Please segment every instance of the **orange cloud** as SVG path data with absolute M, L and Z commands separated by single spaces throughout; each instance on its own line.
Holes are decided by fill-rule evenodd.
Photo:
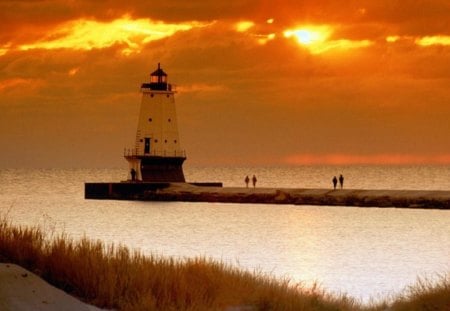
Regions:
M 42 81 L 31 79 L 15 78 L 10 79 L 0 80 L 0 92 L 5 92 L 9 90 L 12 90 L 20 88 L 34 89 L 42 84 Z
M 432 155 L 393 154 L 378 154 L 368 155 L 346 154 L 328 154 L 324 155 L 304 154 L 299 154 L 286 157 L 284 162 L 288 164 L 301 165 L 318 165 L 322 164 L 331 165 L 407 165 L 430 164 L 450 164 L 450 154 Z
M 272 40 L 275 39 L 276 35 L 274 32 L 269 31 L 263 27 L 259 24 L 259 25 L 252 21 L 241 21 L 234 24 L 235 31 L 248 34 L 252 39 L 255 39 L 255 42 L 261 45 L 263 45 Z M 274 20 L 270 19 L 263 24 L 272 24 Z
M 401 37 L 399 36 L 393 35 L 389 35 L 391 36 L 388 36 L 384 39 L 388 42 L 391 43 L 398 42 L 396 41 L 400 40 Z
M 422 47 L 426 47 L 438 45 L 443 46 L 450 46 L 450 36 L 440 35 L 436 36 L 432 36 L 416 37 L 410 35 L 406 36 L 390 35 L 385 38 L 386 42 L 390 43 L 394 43 L 400 41 L 410 42 Z
M 179 86 L 176 87 L 176 91 L 180 92 L 181 93 L 204 92 L 217 92 L 226 90 L 226 87 L 222 85 L 216 85 L 197 83 L 199 84 L 194 84 Z
M 79 67 L 75 67 L 77 68 L 73 68 L 68 71 L 68 75 L 71 76 L 73 76 L 77 74 L 79 70 Z
M 245 32 L 251 28 L 255 25 L 254 22 L 250 21 L 243 21 L 239 22 L 235 25 L 236 31 L 241 32 Z
M 148 19 L 133 19 L 126 15 L 121 18 L 108 22 L 101 22 L 94 20 L 80 19 L 67 22 L 50 31 L 46 37 L 40 40 L 20 45 L 17 49 L 25 51 L 36 49 L 64 49 L 87 50 L 106 48 L 116 44 L 121 44 L 125 46 L 122 50 L 123 54 L 128 55 L 134 52 L 139 52 L 142 46 L 149 42 L 162 39 L 171 36 L 177 32 L 182 31 L 186 31 L 196 27 L 203 27 L 207 23 L 191 22 L 173 24 L 155 21 Z M 3 50 L 3 54 L 7 53 Z
M 259 44 L 263 45 L 272 40 L 275 39 L 276 35 L 275 33 L 271 33 L 266 35 L 263 34 L 259 35 L 255 35 Z
M 450 31 L 447 23 L 449 0 L 407 0 L 394 2 L 386 0 L 350 1 L 306 0 L 280 0 L 275 7 L 270 1 L 243 1 L 219 2 L 201 0 L 181 3 L 174 0 L 155 2 L 110 0 L 106 11 L 100 1 L 49 1 L 0 1 L 0 16 L 4 27 L 0 27 L 0 100 L 0 144 L 12 148 L 0 156 L 0 165 L 22 164 L 43 156 L 31 165 L 54 165 L 55 148 L 61 148 L 61 158 L 70 159 L 63 165 L 96 166 L 85 153 L 93 148 L 106 160 L 101 165 L 122 166 L 123 159 L 114 155 L 132 141 L 140 98 L 138 88 L 159 61 L 168 72 L 170 82 L 177 83 L 180 125 L 190 161 L 207 162 L 230 158 L 230 164 L 249 163 L 278 164 L 283 160 L 293 163 L 449 163 L 450 148 L 448 139 L 450 112 L 450 67 L 447 41 Z M 25 154 L 16 143 L 25 135 L 34 134 L 35 147 Z M 328 25 L 330 29 L 322 39 L 315 37 L 313 26 Z M 285 30 L 297 30 L 307 28 L 297 36 L 283 37 Z M 241 33 L 236 27 L 240 21 L 250 21 L 240 25 Z M 295 155 L 305 149 L 310 155 Z M 404 156 L 408 153 L 433 156 Z M 79 145 L 73 149 L 73 142 L 79 140 Z M 323 155 L 335 151 L 334 156 Z
M 0 45 L 0 56 L 2 56 L 6 54 L 10 48 L 11 45 L 9 44 L 5 44 L 7 45 Z
M 423 46 L 428 46 L 437 45 L 450 46 L 450 36 L 426 36 L 416 40 L 416 44 Z

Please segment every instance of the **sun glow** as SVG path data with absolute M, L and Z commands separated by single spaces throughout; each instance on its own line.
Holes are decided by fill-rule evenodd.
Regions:
M 305 26 L 297 29 L 284 31 L 284 36 L 287 38 L 294 38 L 299 44 L 303 46 L 313 54 L 319 54 L 327 52 L 331 50 L 346 50 L 370 46 L 372 42 L 368 40 L 361 40 L 357 41 L 346 39 L 329 40 L 333 32 L 333 28 L 328 25 L 321 25 L 319 26 Z
M 328 26 L 307 26 L 307 27 L 291 30 L 286 30 L 283 35 L 287 38 L 295 37 L 300 44 L 304 45 L 308 45 L 320 43 L 325 42 L 331 34 L 331 28 Z
M 24 51 L 34 49 L 64 49 L 87 50 L 106 48 L 116 44 L 123 45 L 122 54 L 128 55 L 134 52 L 139 52 L 142 45 L 152 41 L 162 39 L 170 36 L 179 31 L 184 31 L 189 30 L 195 27 L 201 27 L 206 25 L 198 22 L 191 22 L 179 24 L 168 24 L 148 19 L 133 19 L 127 16 L 108 22 L 101 22 L 93 20 L 82 19 L 73 21 L 60 25 L 57 29 L 50 31 L 46 37 L 39 41 L 20 46 L 19 49 Z

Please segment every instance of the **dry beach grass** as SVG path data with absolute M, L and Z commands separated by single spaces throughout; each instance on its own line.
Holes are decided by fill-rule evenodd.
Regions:
M 100 241 L 93 241 L 86 238 L 76 242 L 64 235 L 49 238 L 39 227 L 29 228 L 14 226 L 4 219 L 0 223 L 0 260 L 18 264 L 34 272 L 50 283 L 79 298 L 98 307 L 119 310 L 450 310 L 450 279 L 444 279 L 438 284 L 420 283 L 402 296 L 384 303 L 368 306 L 363 305 L 344 295 L 339 296 L 327 294 L 318 287 L 308 288 L 258 273 L 252 273 L 215 261 L 202 258 L 179 260 L 154 256 L 145 256 L 137 251 L 132 251 L 123 246 L 106 245 Z

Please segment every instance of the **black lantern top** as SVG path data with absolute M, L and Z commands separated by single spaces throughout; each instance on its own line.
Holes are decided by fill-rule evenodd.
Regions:
M 149 88 L 152 90 L 163 90 L 163 91 L 167 90 L 171 91 L 171 85 L 167 83 L 167 74 L 161 69 L 160 64 L 161 63 L 158 63 L 158 67 L 155 71 L 150 74 L 150 83 L 144 83 L 142 84 L 142 88 Z

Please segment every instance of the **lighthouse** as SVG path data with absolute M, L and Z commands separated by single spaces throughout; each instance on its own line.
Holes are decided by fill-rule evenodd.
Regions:
M 182 165 L 186 158 L 184 150 L 181 149 L 178 130 L 175 102 L 174 95 L 176 93 L 172 85 L 168 83 L 167 75 L 163 70 L 158 62 L 158 68 L 150 74 L 150 83 L 143 83 L 141 86 L 142 97 L 134 148 L 125 150 L 124 156 L 129 165 L 129 180 L 135 181 L 152 182 L 185 182 Z

